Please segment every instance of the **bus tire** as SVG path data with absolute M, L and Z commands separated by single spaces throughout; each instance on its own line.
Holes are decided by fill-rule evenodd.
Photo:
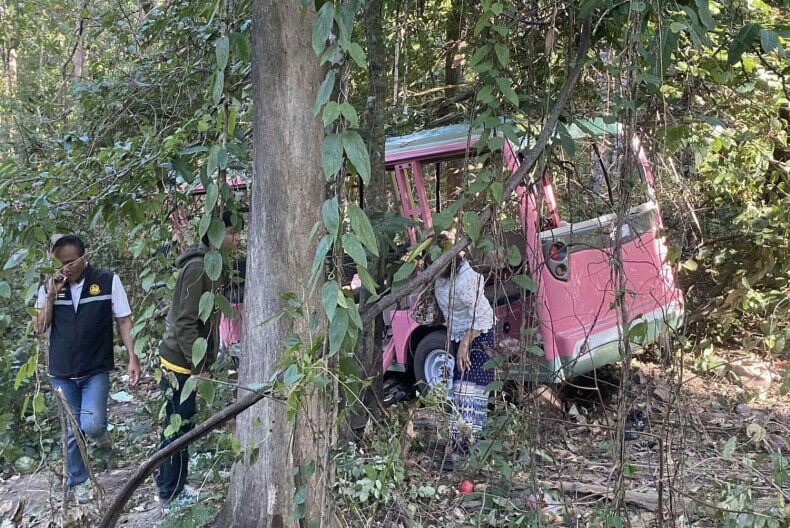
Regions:
M 446 351 L 447 338 L 445 330 L 438 330 L 425 335 L 419 342 L 415 350 L 413 360 L 413 373 L 418 390 L 432 389 L 446 378 L 448 386 L 448 393 L 452 388 L 452 380 L 455 361 L 454 357 Z

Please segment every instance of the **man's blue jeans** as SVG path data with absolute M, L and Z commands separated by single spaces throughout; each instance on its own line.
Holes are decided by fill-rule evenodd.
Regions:
M 165 418 L 162 424 L 162 432 L 159 449 L 163 449 L 175 440 L 193 429 L 195 425 L 193 419 L 197 411 L 196 400 L 196 391 L 192 391 L 190 395 L 182 402 L 181 393 L 185 383 L 190 376 L 186 374 L 176 373 L 170 373 L 174 378 L 174 384 L 169 381 L 167 371 L 163 370 L 163 374 L 160 385 L 166 396 Z M 156 478 L 159 498 L 165 502 L 176 498 L 184 488 L 187 479 L 189 455 L 188 448 L 184 447 L 164 461 L 159 467 L 159 472 Z M 180 416 L 181 426 L 173 435 L 168 437 L 164 433 L 175 414 Z
M 104 372 L 79 378 L 65 378 L 51 377 L 51 382 L 54 389 L 62 392 L 74 417 L 79 423 L 82 435 L 95 439 L 100 439 L 107 431 L 107 403 L 110 383 L 109 378 L 109 372 Z M 67 474 L 67 486 L 74 486 L 88 480 L 88 472 L 79 449 L 77 438 L 72 428 L 71 421 L 67 419 Z

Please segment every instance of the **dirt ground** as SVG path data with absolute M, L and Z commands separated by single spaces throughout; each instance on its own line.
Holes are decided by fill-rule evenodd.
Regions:
M 622 472 L 625 503 L 629 506 L 631 526 L 720 526 L 712 517 L 715 495 L 732 482 L 751 482 L 749 496 L 758 509 L 776 503 L 780 495 L 790 502 L 790 488 L 771 477 L 770 454 L 790 452 L 790 403 L 779 392 L 784 363 L 769 364 L 759 356 L 733 350 L 726 366 L 717 374 L 698 375 L 689 371 L 682 374 L 683 383 L 673 383 L 661 365 L 636 361 L 632 369 L 626 407 L 643 411 L 641 425 L 618 457 L 612 432 L 616 429 L 618 410 L 623 409 L 623 394 L 606 386 L 619 384 L 617 367 L 597 381 L 602 390 L 592 390 L 588 382 L 566 387 L 559 393 L 529 391 L 517 405 L 534 408 L 536 419 L 529 444 L 515 451 L 525 472 L 506 477 L 490 467 L 469 472 L 462 467 L 448 474 L 436 466 L 441 457 L 436 417 L 416 412 L 405 450 L 411 479 L 431 483 L 438 491 L 429 510 L 393 508 L 378 525 L 406 527 L 439 523 L 445 526 L 469 526 L 470 515 L 487 506 L 489 498 L 507 493 L 510 503 L 543 511 L 545 523 L 569 526 L 605 526 L 592 518 L 598 507 L 610 499 Z M 28 474 L 12 475 L 0 480 L 0 528 L 97 526 L 99 515 L 95 508 L 63 507 L 59 490 L 61 477 L 48 468 Z M 95 473 L 108 501 L 115 496 L 143 459 L 155 450 L 156 432 L 150 412 L 145 412 L 141 403 L 155 391 L 151 380 L 131 392 L 131 401 L 110 401 L 110 418 L 120 438 L 133 438 L 133 446 L 115 446 L 125 451 L 118 468 Z M 118 525 L 128 528 L 151 528 L 167 525 L 156 503 L 154 482 L 150 476 L 127 504 Z M 223 496 L 222 485 L 204 480 L 216 509 Z M 463 495 L 457 491 L 459 481 L 472 480 L 474 493 Z M 357 526 L 354 512 L 347 512 L 348 526 Z M 617 471 L 618 461 L 623 461 L 624 471 Z M 191 480 L 204 477 L 198 473 Z

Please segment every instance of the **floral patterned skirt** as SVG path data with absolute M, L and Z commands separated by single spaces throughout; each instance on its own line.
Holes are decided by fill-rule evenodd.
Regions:
M 494 347 L 494 333 L 492 329 L 472 341 L 470 348 L 470 354 L 471 368 L 461 374 L 457 369 L 453 372 L 452 415 L 450 419 L 450 430 L 451 440 L 455 447 L 463 451 L 468 450 L 469 446 L 474 443 L 487 418 L 489 394 L 487 387 L 493 381 L 494 375 L 493 369 L 484 369 L 483 366 L 489 361 L 490 357 L 486 350 Z M 457 354 L 458 343 L 453 342 L 453 353 Z

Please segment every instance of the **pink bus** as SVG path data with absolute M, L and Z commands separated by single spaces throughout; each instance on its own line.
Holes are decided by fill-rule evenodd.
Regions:
M 494 358 L 501 372 L 508 378 L 554 383 L 621 360 L 624 338 L 635 348 L 660 340 L 680 326 L 684 311 L 683 294 L 676 286 L 667 255 L 660 210 L 650 165 L 637 137 L 625 138 L 621 126 L 596 118 L 562 125 L 539 165 L 511 197 L 498 232 L 481 237 L 466 255 L 473 267 L 487 277 L 486 292 L 495 310 L 498 345 Z M 469 199 L 484 204 L 491 192 L 492 170 L 501 170 L 499 182 L 519 167 L 518 147 L 508 140 L 496 140 L 502 147 L 494 154 L 474 149 L 481 134 L 465 125 L 454 125 L 387 139 L 386 164 L 392 176 L 402 215 L 416 222 L 405 235 L 413 246 L 433 232 L 433 219 L 457 197 L 450 182 L 463 180 L 479 193 Z M 383 372 L 401 372 L 431 387 L 452 377 L 453 359 L 446 351 L 446 330 L 443 326 L 427 327 L 417 324 L 410 316 L 416 293 L 385 313 L 388 334 L 383 353 Z

